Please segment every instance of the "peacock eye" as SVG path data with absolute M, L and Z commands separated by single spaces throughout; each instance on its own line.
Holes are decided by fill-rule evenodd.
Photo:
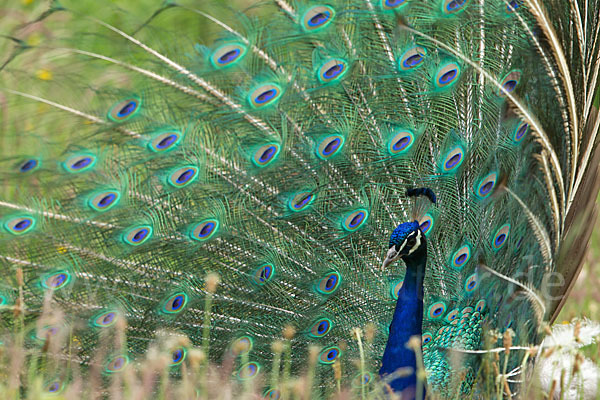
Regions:
M 256 377 L 260 370 L 261 366 L 256 362 L 249 362 L 240 367 L 240 368 L 238 372 L 238 378 L 242 380 L 248 380 Z
M 129 362 L 129 357 L 125 355 L 121 355 L 123 356 L 118 356 L 114 358 L 106 365 L 105 370 L 106 373 L 110 374 L 122 371 L 127 365 Z

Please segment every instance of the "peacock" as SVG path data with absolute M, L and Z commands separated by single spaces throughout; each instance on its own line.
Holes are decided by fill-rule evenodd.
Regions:
M 291 398 L 285 379 L 303 374 L 310 365 L 310 398 L 330 398 L 341 384 L 365 394 L 379 383 L 404 398 L 485 398 L 490 386 L 502 381 L 500 397 L 523 393 L 548 325 L 554 321 L 580 269 L 596 214 L 594 203 L 599 188 L 598 113 L 594 100 L 600 66 L 600 0 L 360 0 L 166 1 L 108 2 L 55 0 L 29 3 L 27 17 L 5 4 L 0 67 L 1 142 L 0 237 L 0 303 L 5 347 L 18 327 L 25 326 L 24 347 L 52 354 L 44 375 L 44 392 L 57 395 L 78 375 L 97 369 L 106 386 L 156 351 L 168 356 L 167 374 L 175 381 L 190 371 L 190 355 L 199 347 L 211 365 L 228 366 L 232 380 L 256 386 L 266 399 Z M 496 357 L 504 362 L 485 379 Z

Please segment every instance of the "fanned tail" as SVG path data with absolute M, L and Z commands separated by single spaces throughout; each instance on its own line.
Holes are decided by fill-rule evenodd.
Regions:
M 324 2 L 275 0 L 238 12 L 215 2 L 196 4 L 166 2 L 162 7 L 144 8 L 139 5 L 105 6 L 90 16 L 87 2 L 56 1 L 33 22 L 6 31 L 7 56 L 1 60 L 0 89 L 11 119 L 3 121 L 0 215 L 1 304 L 23 307 L 36 346 L 50 332 L 72 332 L 64 341 L 78 339 L 74 359 L 84 365 L 101 364 L 108 374 L 119 372 L 165 335 L 185 335 L 190 343 L 163 349 L 172 356 L 172 374 L 179 375 L 189 346 L 203 346 L 214 363 L 234 359 L 237 377 L 244 381 L 265 373 L 271 390 L 278 388 L 281 368 L 278 341 L 289 344 L 292 374 L 302 373 L 312 346 L 319 348 L 316 385 L 323 394 L 330 392 L 341 365 L 342 379 L 362 388 L 376 376 L 405 267 L 381 271 L 390 231 L 400 222 L 412 221 L 413 201 L 405 195 L 408 188 L 427 187 L 438 199 L 418 209 L 417 221 L 428 242 L 423 349 L 429 384 L 447 398 L 471 391 L 480 358 L 472 355 L 485 348 L 481 330 L 516 330 L 515 349 L 525 349 L 541 341 L 543 324 L 554 319 L 578 271 L 592 227 L 598 183 L 598 114 L 592 103 L 599 67 L 599 1 L 451 1 L 331 0 Z M 62 312 L 61 322 L 35 323 L 48 309 Z M 126 343 L 107 344 L 126 320 Z M 546 292 L 548 275 L 564 275 L 565 283 Z M 468 355 L 456 366 L 448 356 L 453 348 Z M 371 332 L 358 342 L 355 327 Z M 514 350 L 511 369 L 521 366 Z

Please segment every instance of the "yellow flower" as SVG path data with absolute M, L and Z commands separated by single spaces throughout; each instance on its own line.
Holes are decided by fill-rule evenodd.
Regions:
M 39 69 L 36 73 L 37 78 L 41 80 L 47 81 L 52 80 L 53 76 L 52 72 L 50 70 L 46 69 Z

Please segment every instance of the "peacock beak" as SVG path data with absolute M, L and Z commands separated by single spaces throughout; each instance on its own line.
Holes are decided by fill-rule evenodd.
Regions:
M 383 261 L 382 268 L 382 269 L 386 269 L 393 261 L 392 259 L 385 257 L 387 258 Z
M 382 269 L 388 268 L 387 267 L 395 261 L 399 254 L 399 252 L 395 250 L 395 247 L 391 247 L 388 251 L 388 252 L 384 261 L 383 260 Z

